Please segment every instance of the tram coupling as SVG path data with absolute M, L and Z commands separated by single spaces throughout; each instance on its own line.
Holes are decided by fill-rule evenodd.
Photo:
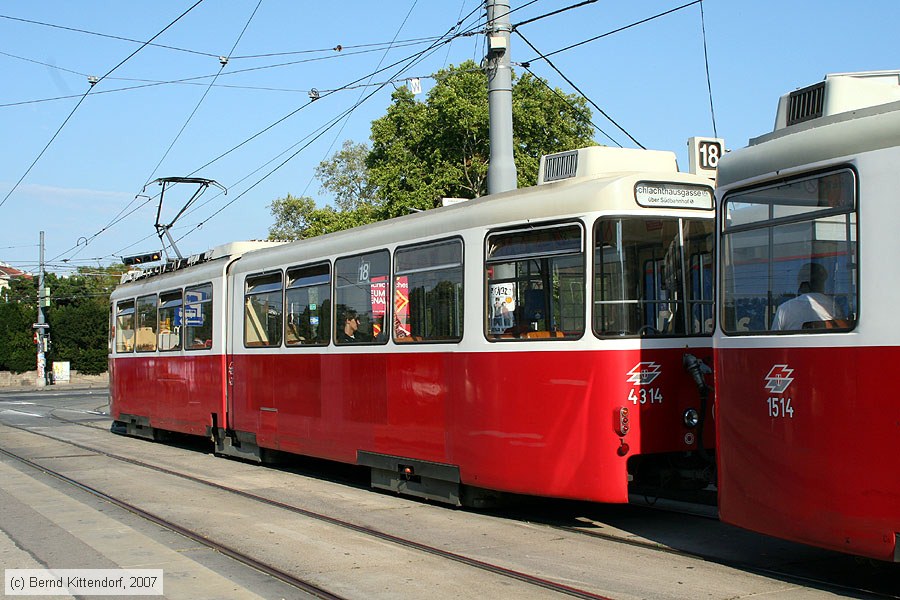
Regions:
M 696 429 L 697 437 L 698 454 L 706 461 L 713 462 L 713 458 L 709 455 L 704 446 L 703 434 L 709 397 L 711 388 L 706 381 L 706 375 L 710 375 L 714 372 L 706 363 L 691 353 L 684 353 L 682 363 L 684 369 L 693 380 L 698 390 L 699 402 L 699 409 L 689 408 L 684 411 L 683 418 L 685 426 Z

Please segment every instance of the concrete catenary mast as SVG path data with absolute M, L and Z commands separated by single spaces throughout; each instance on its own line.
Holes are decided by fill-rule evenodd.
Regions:
M 510 51 L 510 39 L 509 0 L 486 0 L 487 18 L 487 55 L 485 60 L 488 82 L 490 153 L 487 177 L 487 194 L 493 194 L 516 189 L 517 185 L 517 176 L 513 153 L 512 86 Z

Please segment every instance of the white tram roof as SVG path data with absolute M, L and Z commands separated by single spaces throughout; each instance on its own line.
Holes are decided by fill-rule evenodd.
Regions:
M 229 261 L 223 259 L 236 259 L 245 253 L 288 243 L 284 241 L 252 240 L 254 241 L 240 241 L 219 245 L 203 253 L 180 260 L 142 269 L 135 269 L 122 274 L 119 287 L 128 285 L 128 289 L 157 289 L 160 285 L 173 286 L 185 285 L 196 283 L 196 279 L 203 276 L 214 278 L 218 274 L 223 273 Z
M 823 81 L 783 95 L 779 100 L 774 131 L 750 140 L 748 147 L 726 154 L 718 164 L 718 185 L 723 186 L 796 167 L 900 145 L 900 71 L 871 71 L 867 72 L 830 74 Z
M 238 242 L 217 247 L 207 252 L 192 266 L 187 258 L 181 268 L 156 267 L 154 274 L 123 279 L 124 287 L 132 293 L 169 286 L 186 285 L 194 279 L 209 277 L 215 272 L 222 274 L 229 261 L 215 259 L 240 257 L 235 269 L 242 272 L 270 269 L 282 265 L 323 259 L 338 255 L 444 237 L 473 228 L 492 228 L 574 217 L 597 212 L 631 214 L 650 211 L 636 202 L 636 183 L 641 182 L 679 184 L 712 188 L 707 177 L 678 171 L 674 153 L 661 151 L 598 147 L 591 147 L 542 158 L 542 173 L 546 160 L 567 154 L 570 165 L 576 167 L 571 173 L 529 188 L 522 188 L 412 214 L 295 242 Z M 688 214 L 713 217 L 713 211 L 693 208 L 659 208 L 655 213 Z
M 774 130 L 777 131 L 796 124 L 893 102 L 900 101 L 900 71 L 868 71 L 864 72 L 827 74 L 821 82 L 782 95 L 779 100 Z
M 666 165 L 659 170 L 626 170 L 576 177 L 473 199 L 466 202 L 433 209 L 291 243 L 279 247 L 246 253 L 236 265 L 236 271 L 246 272 L 328 258 L 340 255 L 446 237 L 475 228 L 494 228 L 519 225 L 526 227 L 533 222 L 572 218 L 598 212 L 633 214 L 651 211 L 636 202 L 637 182 L 663 182 L 711 188 L 711 182 L 707 177 L 677 171 L 673 153 L 659 153 L 672 154 L 671 160 L 657 161 L 657 166 Z M 714 217 L 714 211 L 678 207 L 656 209 L 655 214 L 668 213 L 674 215 Z M 627 163 L 619 161 L 617 168 L 624 168 Z

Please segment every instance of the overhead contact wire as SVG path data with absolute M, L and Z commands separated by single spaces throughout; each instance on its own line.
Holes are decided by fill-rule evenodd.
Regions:
M 718 137 L 717 132 L 716 122 L 711 84 L 708 52 L 707 47 L 707 39 L 705 27 L 705 22 L 703 4 L 702 0 L 701 0 L 699 5 L 700 9 L 702 34 L 705 66 L 706 75 L 708 90 L 711 115 L 714 137 Z
M 146 42 L 111 69 L 90 86 L 87 91 L 83 94 L 76 105 L 41 151 L 24 173 L 6 195 L 0 203 L 1 208 L 9 198 L 15 191 L 45 153 L 81 105 L 95 85 L 99 83 L 124 64 L 154 40 L 180 20 L 204 0 L 197 0 L 197 2 L 185 11 L 178 17 Z
M 219 76 L 228 64 L 228 56 L 226 60 L 222 61 L 218 73 L 214 76 L 191 113 L 153 170 L 145 185 L 149 184 L 159 168 L 187 127 L 197 112 L 212 88 Z M 263 0 L 259 0 L 232 47 L 229 56 L 233 53 L 250 24 L 260 6 Z
M 541 59 L 545 61 L 548 65 L 587 101 L 607 119 L 621 131 L 638 146 L 643 149 L 647 149 L 639 142 L 615 120 L 592 100 L 573 82 L 545 56 L 538 50 L 534 46 L 522 33 L 516 30 L 515 32 L 531 49 L 539 54 Z
M 393 43 L 399 35 L 416 6 L 419 0 L 414 0 L 410 8 L 394 36 L 393 40 L 384 51 L 376 67 L 376 72 L 373 72 L 364 86 L 369 85 L 390 51 Z M 337 139 L 342 133 L 352 113 L 348 113 L 340 128 L 336 133 L 331 143 L 325 153 L 326 158 L 332 150 Z M 305 196 L 306 192 L 311 184 L 314 177 L 312 176 L 300 196 Z M 359 102 L 365 93 L 365 86 L 356 101 Z
M 332 120 L 330 124 L 303 146 L 237 196 L 225 204 L 178 239 L 180 241 L 201 227 L 207 222 L 219 214 L 289 162 L 301 152 L 332 128 L 347 114 L 351 113 L 362 104 L 381 90 L 387 83 L 372 91 L 364 98 L 360 100 L 351 108 Z M 450 42 L 460 34 L 443 39 L 458 26 L 459 22 L 442 37 L 440 42 L 433 43 L 431 47 L 419 53 L 415 56 L 404 59 L 374 72 L 373 75 L 404 62 L 408 63 L 400 69 L 399 73 L 412 67 L 416 62 L 420 62 L 429 54 L 434 52 L 442 45 Z M 468 14 L 462 21 L 466 20 L 481 8 L 479 6 Z M 360 78 L 352 83 L 360 81 L 365 78 Z

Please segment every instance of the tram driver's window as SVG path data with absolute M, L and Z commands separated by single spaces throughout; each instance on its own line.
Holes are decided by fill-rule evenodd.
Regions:
M 390 256 L 386 249 L 361 255 L 340 258 L 335 261 L 335 310 L 334 333 L 335 343 L 339 345 L 374 343 L 382 344 L 387 342 L 390 333 L 386 328 L 390 314 L 389 294 Z
M 856 175 L 850 168 L 831 172 L 800 176 L 772 185 L 731 192 L 724 198 L 725 224 L 723 235 L 724 276 L 723 329 L 728 333 L 809 333 L 853 329 L 858 311 L 857 265 L 857 231 L 855 205 Z
M 485 307 L 487 338 L 492 341 L 511 340 L 542 340 L 575 339 L 582 337 L 585 326 L 585 266 L 583 230 L 580 224 L 566 224 L 530 228 L 490 234 L 486 241 L 486 261 L 487 295 Z
M 282 293 L 282 273 L 278 271 L 258 275 L 248 276 L 245 283 L 244 322 L 244 346 L 249 347 L 267 347 L 280 346 L 282 338 L 282 308 L 283 304 Z
M 133 352 L 135 343 L 135 300 L 119 301 L 116 306 L 115 322 L 116 330 L 115 338 L 116 342 L 116 352 L 120 353 Z

